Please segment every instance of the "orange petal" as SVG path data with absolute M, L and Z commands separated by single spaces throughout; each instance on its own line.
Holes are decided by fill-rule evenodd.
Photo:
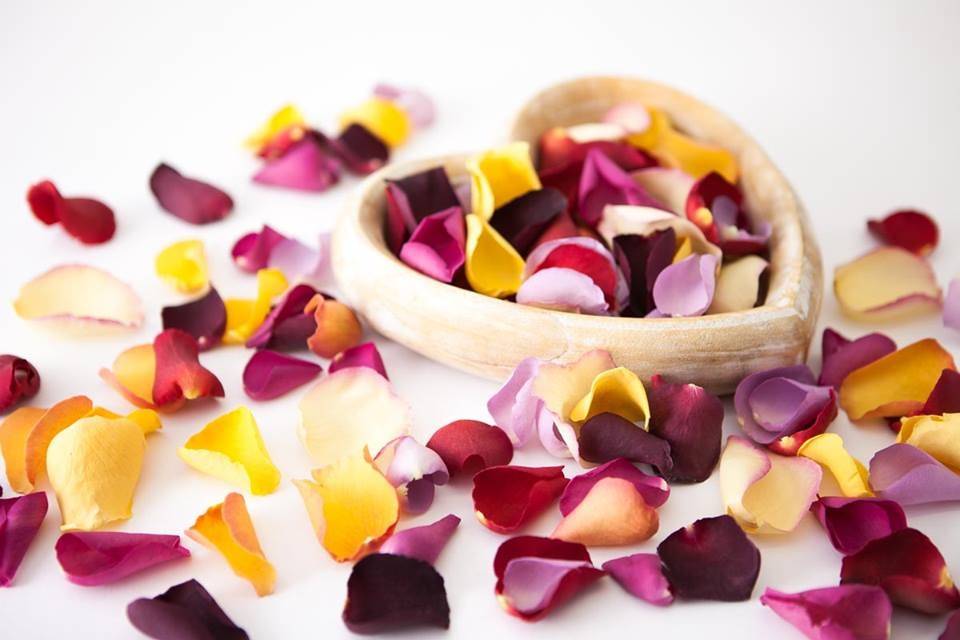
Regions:
M 631 481 L 620 478 L 608 477 L 602 479 L 595 484 L 576 508 L 563 518 L 550 537 L 570 542 L 575 542 L 590 546 L 611 546 L 635 544 L 647 540 L 658 531 L 659 522 L 657 510 L 646 503 Z
M 223 503 L 213 506 L 197 519 L 192 528 L 187 530 L 186 534 L 193 539 L 218 552 L 224 557 L 235 574 L 249 581 L 259 596 L 269 595 L 274 591 L 276 579 L 276 570 L 266 558 L 261 548 L 243 496 L 237 493 L 229 493 Z
M 156 369 L 156 358 L 152 343 L 132 347 L 120 353 L 114 361 L 111 369 L 102 368 L 99 373 L 100 377 L 129 401 L 136 406 L 143 408 L 155 408 L 153 401 L 153 391 Z
M 840 308 L 848 315 L 859 320 L 894 320 L 939 310 L 941 305 L 941 292 L 932 269 L 925 259 L 898 247 L 885 247 L 873 251 L 837 268 L 834 278 L 834 289 Z
M 307 304 L 304 309 L 304 313 L 313 313 L 316 323 L 316 328 L 313 334 L 307 340 L 307 346 L 316 354 L 325 358 L 331 358 L 344 351 L 359 344 L 362 338 L 362 328 L 356 315 L 348 306 L 336 300 L 326 300 L 323 295 L 318 293 Z

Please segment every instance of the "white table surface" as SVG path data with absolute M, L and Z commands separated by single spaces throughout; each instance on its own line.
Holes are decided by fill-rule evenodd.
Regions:
M 252 295 L 255 281 L 232 266 L 228 249 L 237 236 L 266 222 L 305 240 L 332 226 L 339 208 L 358 181 L 349 177 L 325 195 L 303 195 L 253 185 L 249 179 L 258 164 L 240 147 L 244 137 L 282 102 L 295 101 L 318 125 L 333 128 L 338 111 L 363 99 L 378 79 L 420 85 L 437 98 L 438 123 L 395 154 L 403 159 L 490 146 L 503 139 L 509 117 L 528 95 L 554 81 L 590 73 L 631 73 L 674 84 L 705 99 L 744 124 L 777 161 L 805 201 L 821 243 L 828 280 L 834 266 L 872 247 L 863 220 L 900 206 L 922 207 L 938 217 L 945 241 L 932 260 L 943 282 L 960 270 L 960 258 L 951 244 L 960 230 L 956 198 L 960 117 L 960 4 L 955 2 L 657 3 L 650 2 L 530 3 L 305 3 L 169 2 L 8 2 L 0 6 L 0 238 L 0 298 L 10 302 L 25 280 L 61 262 L 100 265 L 132 283 L 145 302 L 148 321 L 132 335 L 88 342 L 66 342 L 38 332 L 16 317 L 8 303 L 0 306 L 0 350 L 28 357 L 43 375 L 40 406 L 80 392 L 118 411 L 128 406 L 95 375 L 125 347 L 149 341 L 160 328 L 159 308 L 182 300 L 153 275 L 153 255 L 170 242 L 191 236 L 205 239 L 216 286 L 226 296 Z M 334 563 L 316 541 L 291 478 L 306 477 L 311 465 L 295 434 L 297 394 L 267 403 L 250 402 L 241 391 L 240 372 L 250 352 L 222 347 L 202 357 L 225 385 L 227 399 L 168 416 L 161 433 L 151 437 L 133 516 L 120 530 L 178 533 L 233 488 L 184 466 L 175 448 L 212 418 L 243 402 L 251 407 L 284 481 L 275 495 L 247 499 L 263 548 L 279 572 L 276 593 L 262 600 L 214 554 L 187 540 L 194 557 L 111 586 L 87 589 L 66 582 L 52 554 L 60 523 L 55 502 L 12 587 L 0 592 L 0 636 L 7 638 L 125 638 L 137 636 L 124 615 L 126 603 L 195 576 L 253 638 L 328 638 L 349 636 L 339 619 L 350 567 Z M 468 483 L 442 489 L 429 513 L 401 525 L 423 524 L 452 511 L 464 522 L 437 564 L 447 583 L 453 637 L 568 637 L 627 634 L 646 638 L 800 637 L 756 599 L 766 586 L 792 591 L 837 584 L 841 560 L 811 516 L 790 536 L 756 538 L 764 559 L 753 601 L 732 604 L 678 602 L 664 610 L 635 601 L 608 579 L 533 626 L 501 612 L 493 595 L 492 555 L 503 538 L 483 528 L 473 517 Z M 486 419 L 485 401 L 496 385 L 431 362 L 377 337 L 393 382 L 415 411 L 415 434 L 425 439 L 438 427 L 457 418 Z M 111 242 L 91 249 L 32 219 L 23 197 L 29 184 L 49 176 L 68 194 L 92 194 L 113 205 L 120 222 Z M 228 189 L 238 203 L 233 214 L 220 224 L 196 229 L 160 211 L 146 188 L 147 176 L 161 159 Z M 595 562 L 654 547 L 665 535 L 697 518 L 722 512 L 715 476 L 701 485 L 676 487 L 661 512 L 661 532 L 638 548 L 593 550 Z M 960 576 L 957 512 L 943 506 L 908 509 L 910 524 L 928 533 Z M 832 427 L 863 461 L 894 438 L 882 424 L 851 425 L 842 414 Z M 934 317 L 888 328 L 900 345 L 933 334 L 960 355 L 960 336 L 947 333 Z M 894 638 L 932 638 L 945 623 L 897 610 L 893 624 Z M 871 329 L 842 319 L 828 287 L 821 323 L 855 336 Z M 540 465 L 552 459 L 532 448 L 518 453 L 515 462 Z M 546 535 L 558 516 L 553 511 L 524 530 Z M 728 408 L 726 432 L 737 431 L 732 411 Z M 407 637 L 441 636 L 417 631 Z

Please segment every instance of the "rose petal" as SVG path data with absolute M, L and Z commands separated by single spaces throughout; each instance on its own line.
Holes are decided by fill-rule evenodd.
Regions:
M 949 283 L 946 295 L 943 301 L 943 322 L 944 326 L 955 330 L 960 330 L 960 278 L 954 278 Z
M 709 255 L 693 255 L 668 266 L 659 274 L 653 287 L 653 296 L 656 309 L 666 315 L 684 317 L 703 315 L 711 305 L 714 296 L 718 263 L 716 257 Z
M 870 541 L 882 538 L 907 527 L 906 516 L 901 506 L 896 502 L 889 500 L 865 498 L 822 497 L 812 505 L 812 511 L 827 533 L 830 540 L 835 549 L 846 555 L 857 553 Z
M 555 267 L 541 270 L 526 279 L 517 291 L 516 300 L 518 304 L 591 315 L 605 315 L 609 307 L 602 289 L 598 287 L 590 277 L 572 269 Z
M 267 266 L 278 269 L 283 272 L 289 282 L 302 282 L 316 286 L 332 283 L 331 250 L 331 235 L 327 233 L 320 233 L 316 248 L 310 247 L 295 238 L 284 238 L 275 244 L 270 251 Z
M 632 462 L 652 465 L 660 471 L 672 469 L 671 448 L 668 442 L 636 426 L 633 422 L 613 413 L 601 413 L 586 421 L 580 428 L 578 443 L 580 455 L 584 460 L 594 463 L 605 463 L 622 457 Z M 719 456 L 719 446 L 716 455 Z
M 956 640 L 960 639 L 960 609 L 949 616 L 946 626 L 942 634 L 938 636 L 938 640 Z
M 709 518 L 703 518 L 670 534 L 656 549 L 663 564 L 663 573 L 670 585 L 673 594 L 678 598 L 729 601 L 749 600 L 759 574 L 761 558 L 759 551 L 730 516 L 725 515 Z
M 935 221 L 925 213 L 914 210 L 901 210 L 894 212 L 879 220 L 867 220 L 867 226 L 870 232 L 880 240 L 886 244 L 902 248 L 921 256 L 927 255 L 933 251 L 937 245 L 939 237 L 939 231 Z
M 605 562 L 601 567 L 622 587 L 633 596 L 657 606 L 667 606 L 673 602 L 673 594 L 670 586 L 663 573 L 663 569 L 659 556 L 652 553 L 638 553 Z
M 255 273 L 267 267 L 275 248 L 288 238 L 265 224 L 259 232 L 251 232 L 244 235 L 235 242 L 231 250 L 231 255 L 235 263 L 240 269 L 249 273 Z
M 801 457 L 786 457 L 771 453 L 740 436 L 729 436 L 719 463 L 721 496 L 727 512 L 749 533 L 786 533 L 796 528 L 816 498 L 822 476 L 820 466 L 811 460 Z
M 211 287 L 204 295 L 190 302 L 180 305 L 163 307 L 161 314 L 164 330 L 173 329 L 181 330 L 196 338 L 199 350 L 207 350 L 219 343 L 226 327 L 227 317 L 226 308 L 222 299 L 215 288 Z
M 355 367 L 363 367 L 370 368 L 389 380 L 384 363 L 374 342 L 366 342 L 344 350 L 335 355 L 330 363 L 329 370 L 331 374 L 339 370 Z
M 437 452 L 444 463 L 451 478 L 459 474 L 472 475 L 479 471 L 490 467 L 506 465 L 513 459 L 513 446 L 505 432 L 497 428 L 476 420 L 457 420 L 439 428 L 431 437 L 425 446 Z
M 353 568 L 347 584 L 347 597 L 342 616 L 344 623 L 352 632 L 362 634 L 376 634 L 401 629 L 430 626 L 445 629 L 449 628 L 449 610 L 443 578 L 430 564 L 415 558 L 383 553 L 377 553 L 363 558 Z
M 361 175 L 366 175 L 382 167 L 389 159 L 389 149 L 383 141 L 360 123 L 354 123 L 349 125 L 334 139 L 330 141 L 333 150 L 351 172 Z
M 719 262 L 722 256 L 720 248 L 707 240 L 702 231 L 689 220 L 666 211 L 650 207 L 619 205 L 610 205 L 603 210 L 603 217 L 598 227 L 599 234 L 611 245 L 617 236 L 628 235 L 650 236 L 658 231 L 672 229 L 678 242 L 689 240 L 692 253 L 711 255 L 715 256 Z
M 156 374 L 156 357 L 152 343 L 131 347 L 120 353 L 114 361 L 110 369 L 100 368 L 99 376 L 127 400 L 138 407 L 152 409 L 161 409 L 153 403 L 153 390 Z M 181 401 L 161 408 L 165 410 L 175 410 L 185 402 L 181 397 Z
M 257 296 L 255 300 L 245 299 L 227 299 L 225 304 L 227 312 L 227 324 L 223 339 L 224 344 L 245 344 L 263 323 L 270 311 L 272 301 L 287 289 L 288 283 L 282 272 L 273 268 L 265 268 L 257 271 Z
M 171 166 L 161 162 L 154 170 L 149 179 L 150 188 L 162 209 L 191 224 L 200 225 L 223 220 L 233 209 L 233 201 L 229 195 L 220 189 L 206 182 L 184 176 Z
M 184 293 L 193 293 L 204 289 L 209 284 L 209 278 L 203 244 L 201 240 L 183 240 L 169 245 L 158 254 L 155 260 L 155 270 L 157 275 L 169 283 L 177 290 Z
M 277 398 L 313 380 L 323 371 L 322 367 L 318 364 L 273 351 L 263 350 L 253 354 L 244 369 L 243 374 L 244 391 L 250 398 L 261 401 Z
M 435 486 L 446 484 L 449 480 L 449 473 L 441 457 L 433 450 L 420 444 L 411 436 L 400 436 L 383 447 L 374 459 L 374 463 L 392 485 L 397 488 L 403 510 L 411 514 L 419 514 L 427 511 L 433 502 Z
M 904 443 L 917 447 L 948 467 L 956 473 L 960 473 L 960 413 L 950 413 L 941 415 L 928 415 L 905 418 L 901 422 L 901 427 L 897 437 L 897 443 Z
M 760 599 L 761 603 L 770 608 L 779 616 L 801 631 L 808 638 L 827 640 L 834 638 L 855 638 L 859 640 L 885 640 L 889 638 L 892 607 L 889 599 L 881 588 L 861 585 L 841 585 L 810 590 L 794 594 L 784 593 L 771 588 L 766 589 Z
M 763 250 L 768 234 L 753 238 L 750 221 L 743 206 L 743 195 L 738 187 L 716 172 L 711 172 L 698 179 L 691 187 L 684 206 L 684 215 L 698 225 L 709 241 L 721 246 L 728 255 L 739 255 Z M 749 244 L 756 246 L 739 246 L 743 240 L 756 241 Z M 734 241 L 732 246 L 727 246 L 730 239 Z
M 618 309 L 629 294 L 626 282 L 619 270 L 612 255 L 601 242 L 593 238 L 577 237 L 556 240 L 539 245 L 529 256 L 525 264 L 524 273 L 525 280 L 542 270 L 553 268 L 565 268 L 574 270 L 586 275 L 602 290 L 607 303 L 614 310 Z
M 392 148 L 402 145 L 410 134 L 412 122 L 409 115 L 398 105 L 392 101 L 375 96 L 340 115 L 340 128 L 346 128 L 352 124 L 360 124 Z
M 300 492 L 317 537 L 328 552 L 338 562 L 351 561 L 376 549 L 382 541 L 392 533 L 398 519 L 400 506 L 396 490 L 375 466 L 367 449 L 349 454 L 332 464 L 313 471 L 313 480 L 294 480 L 295 484 Z
M 709 314 L 748 310 L 760 304 L 761 280 L 770 263 L 758 256 L 748 255 L 731 262 L 722 265 L 717 280 L 713 300 L 707 312 Z
M 818 384 L 831 386 L 838 389 L 848 374 L 897 350 L 893 340 L 880 333 L 871 333 L 851 341 L 845 338 L 831 328 L 825 328 L 823 335 L 822 358 L 823 362 Z M 828 348 L 828 342 L 834 346 Z
M 868 472 L 862 463 L 846 451 L 841 436 L 833 433 L 824 433 L 813 437 L 802 444 L 795 455 L 811 459 L 823 466 L 833 476 L 843 496 L 854 498 L 867 497 L 874 495 L 869 486 Z M 822 486 L 820 490 L 821 495 L 826 493 Z
M 353 367 L 332 373 L 315 384 L 302 399 L 299 405 L 301 417 L 297 433 L 311 457 L 317 464 L 330 464 L 343 456 L 359 453 L 365 446 L 378 450 L 395 438 L 407 433 L 410 425 L 410 408 L 395 392 L 388 381 L 371 369 L 364 367 Z
M 657 276 L 672 263 L 676 245 L 676 235 L 672 227 L 652 232 L 649 236 L 633 234 L 615 236 L 612 240 L 617 263 L 629 284 L 629 305 L 621 311 L 621 315 L 643 317 L 655 307 L 652 292 Z
M 55 545 L 57 559 L 68 580 L 82 586 L 98 586 L 118 581 L 162 563 L 190 556 L 189 551 L 180 545 L 180 537 L 176 535 L 144 534 L 119 532 L 76 532 L 62 534 Z
M 952 369 L 944 369 L 941 373 L 939 379 L 927 398 L 920 413 L 925 415 L 951 413 L 960 412 L 960 373 Z
M 18 316 L 25 319 L 39 321 L 52 330 L 73 337 L 101 335 L 111 333 L 117 329 L 135 329 L 143 323 L 142 301 L 130 287 L 105 271 L 89 266 L 75 264 L 56 267 L 24 284 L 13 305 Z
M 657 201 L 661 203 L 674 213 L 680 216 L 685 216 L 685 208 L 688 195 L 695 182 L 693 177 L 679 169 L 655 166 L 641 169 L 632 173 L 633 179 Z
M 46 493 L 40 491 L 16 497 L 0 499 L 0 586 L 9 586 L 13 581 L 20 565 L 41 526 L 47 512 L 48 504 Z
M 527 255 L 546 230 L 567 208 L 567 200 L 561 192 L 550 187 L 529 191 L 497 209 L 490 219 L 491 226 L 497 231 L 522 255 Z
M 113 419 L 95 415 L 78 420 L 55 436 L 50 443 L 46 455 L 47 468 L 50 484 L 56 495 L 63 523 L 61 530 L 92 530 L 131 517 L 134 492 L 140 476 L 145 448 L 144 434 L 137 422 L 121 417 Z
M 608 205 L 628 205 L 663 208 L 663 205 L 651 196 L 619 166 L 599 149 L 592 149 L 587 152 L 581 176 L 578 197 L 578 216 L 583 222 L 592 227 L 597 227 L 603 215 L 604 208 Z
M 903 249 L 895 247 L 887 247 L 875 250 L 837 268 L 834 277 L 834 291 L 842 311 L 853 318 L 865 321 L 878 321 L 897 320 L 941 309 L 941 292 L 931 267 L 925 260 Z
M 115 235 L 116 221 L 113 211 L 104 203 L 95 199 L 83 197 L 63 197 L 51 181 L 46 180 L 32 186 L 29 190 L 27 196 L 28 203 L 35 216 L 45 224 L 50 225 L 59 222 L 69 234 L 84 244 L 99 244 L 107 242 Z
M 652 537 L 659 528 L 659 519 L 656 509 L 649 505 L 632 481 L 609 476 L 599 479 L 587 492 L 580 503 L 567 513 L 554 530 L 551 537 L 572 542 L 579 542 L 588 546 L 615 546 L 639 543 Z
M 956 370 L 953 358 L 935 339 L 925 339 L 912 344 L 860 368 L 846 376 L 840 386 L 839 395 L 840 405 L 852 420 L 881 417 L 898 417 L 909 415 L 922 408 L 938 381 L 943 369 Z
M 306 132 L 302 138 L 294 143 L 280 156 L 270 160 L 253 175 L 253 181 L 264 185 L 310 192 L 324 192 L 339 181 L 341 166 L 340 161 L 327 150 L 324 142 L 316 132 Z
M 651 118 L 645 106 L 639 103 L 634 102 L 630 103 L 622 103 L 611 108 L 604 114 L 603 121 L 606 123 L 614 123 L 620 125 L 627 133 L 632 134 L 642 133 L 648 129 L 651 123 Z
M 14 355 L 5 354 L 0 356 L 0 413 L 12 407 L 22 400 L 29 399 L 36 395 L 39 390 L 41 379 L 39 374 L 35 367 L 27 360 Z
M 343 351 L 360 343 L 362 336 L 362 328 L 356 315 L 348 306 L 334 299 L 327 299 L 321 294 L 316 294 L 307 304 L 303 311 L 313 314 L 316 325 L 314 333 L 307 340 L 307 347 L 316 354 L 325 358 L 331 358 Z
M 860 551 L 843 559 L 840 581 L 842 585 L 853 583 L 875 585 L 883 588 L 894 604 L 932 615 L 941 614 L 960 607 L 960 595 L 950 576 L 943 556 L 926 535 L 914 529 L 906 528 L 879 539 L 871 541 Z
M 955 473 L 924 451 L 907 444 L 893 444 L 875 454 L 870 462 L 870 485 L 879 497 L 895 501 L 903 505 L 907 505 L 954 501 L 960 500 L 960 475 Z
M 484 526 L 498 533 L 507 533 L 515 530 L 541 513 L 560 495 L 568 481 L 563 474 L 563 467 L 528 467 L 504 465 L 486 468 L 474 475 L 473 501 L 477 518 Z
M 562 515 L 567 516 L 584 501 L 597 483 L 609 477 L 629 482 L 647 505 L 654 508 L 662 506 L 667 500 L 670 494 L 669 486 L 665 480 L 645 474 L 624 458 L 618 458 L 572 478 L 560 497 L 559 508 Z
M 524 271 L 524 261 L 512 246 L 484 219 L 474 214 L 465 217 L 467 230 L 465 271 L 468 282 L 473 290 L 484 295 L 501 298 L 509 296 L 517 292 L 521 284 Z
M 220 381 L 214 374 L 202 366 L 199 361 L 199 351 L 197 341 L 188 333 L 175 329 L 169 329 L 158 334 L 154 340 L 153 347 L 156 359 L 156 372 L 153 387 L 153 402 L 159 406 L 169 405 L 182 399 L 191 400 L 208 397 L 224 397 L 224 390 Z
M 294 350 L 306 348 L 308 338 L 315 332 L 316 322 L 312 313 L 306 312 L 306 307 L 317 294 L 316 289 L 307 284 L 299 284 L 289 289 L 264 319 L 262 323 L 246 342 L 246 347 L 251 348 L 287 349 Z
M 461 522 L 459 517 L 450 514 L 428 525 L 413 527 L 395 533 L 380 547 L 380 553 L 386 553 L 414 558 L 428 563 L 433 564 Z
M 245 146 L 259 153 L 275 138 L 291 128 L 301 128 L 306 126 L 306 120 L 298 108 L 292 104 L 287 104 L 273 113 L 267 121 L 245 140 Z
M 130 603 L 127 608 L 127 616 L 133 626 L 145 635 L 158 640 L 207 640 L 212 637 L 221 640 L 248 640 L 248 635 L 243 629 L 235 625 L 201 584 L 192 579 L 172 587 L 165 592 L 153 598 L 140 598 Z
M 541 183 L 531 161 L 529 145 L 525 142 L 513 142 L 469 158 L 466 162 L 466 167 L 471 179 L 471 213 L 485 222 L 489 221 L 495 210 L 530 191 L 541 189 Z
M 407 241 L 403 244 L 399 256 L 402 261 L 418 271 L 443 282 L 452 282 L 456 274 L 465 261 L 465 236 L 463 212 L 459 207 L 454 207 L 423 217 Z
M 386 188 L 387 212 L 386 220 L 388 244 L 394 253 L 399 253 L 401 247 L 408 236 L 422 219 L 429 215 L 461 205 L 457 196 L 443 167 L 436 167 L 396 180 L 388 180 Z
M 537 358 L 529 357 L 521 361 L 516 367 L 509 378 L 487 402 L 487 408 L 496 425 L 508 435 L 511 442 L 521 447 L 527 443 L 537 428 L 537 421 L 542 412 L 543 401 L 532 393 L 533 381 L 539 370 L 540 362 Z
M 623 366 L 600 372 L 591 383 L 590 389 L 569 413 L 570 420 L 582 422 L 602 413 L 613 413 L 635 423 L 641 423 L 644 430 L 649 429 L 650 408 L 644 386 L 636 374 Z
M 676 384 L 665 382 L 660 375 L 652 377 L 649 391 L 650 417 L 650 433 L 664 440 L 669 444 L 672 467 L 658 467 L 658 472 L 669 481 L 701 483 L 708 478 L 719 460 L 722 442 L 723 403 L 716 397 L 695 384 Z
M 378 83 L 373 90 L 373 95 L 377 97 L 392 101 L 407 113 L 414 127 L 419 128 L 425 128 L 433 123 L 436 115 L 436 110 L 432 100 L 428 95 L 417 89 L 405 87 L 399 87 L 384 83 Z

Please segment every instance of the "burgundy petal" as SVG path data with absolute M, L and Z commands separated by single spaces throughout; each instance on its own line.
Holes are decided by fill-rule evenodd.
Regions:
M 81 197 L 63 197 L 51 181 L 43 181 L 30 188 L 27 195 L 28 203 L 35 216 L 45 224 L 50 225 L 60 222 L 61 226 L 72 236 L 86 244 L 101 244 L 111 239 L 115 233 L 116 223 L 114 213 L 108 206 L 96 199 Z
M 583 222 L 592 227 L 596 227 L 602 217 L 604 207 L 610 204 L 622 204 L 653 207 L 663 209 L 665 208 L 651 196 L 626 172 L 599 149 L 592 149 L 587 153 L 580 179 L 578 198 L 578 215 Z
M 172 587 L 165 592 L 152 598 L 140 598 L 130 603 L 127 608 L 127 615 L 132 625 L 142 633 L 157 640 L 248 640 L 248 634 L 233 622 L 201 584 L 192 579 Z
M 114 582 L 162 563 L 189 556 L 189 551 L 180 545 L 180 538 L 176 535 L 142 534 L 106 531 L 91 531 L 87 532 L 72 532 L 61 535 L 55 546 L 57 558 L 69 581 L 84 586 L 96 586 Z
M 822 344 L 822 367 L 818 384 L 824 386 L 832 386 L 837 390 L 845 377 L 853 371 L 895 351 L 896 345 L 893 340 L 880 333 L 871 333 L 851 341 L 830 328 L 826 328 L 823 333 Z
M 476 420 L 457 420 L 439 428 L 425 445 L 438 453 L 448 469 L 451 479 L 460 473 L 471 476 L 483 469 L 508 464 L 512 460 L 514 449 L 509 437 L 503 430 Z
M 331 141 L 331 147 L 347 168 L 355 174 L 366 175 L 382 167 L 389 159 L 389 149 L 382 140 L 359 123 L 352 123 L 335 139 Z
M 562 515 L 566 516 L 580 504 L 597 482 L 605 478 L 619 478 L 630 482 L 648 505 L 655 508 L 662 506 L 667 500 L 670 494 L 669 485 L 661 478 L 645 474 L 624 458 L 618 458 L 572 478 L 565 488 L 559 502 L 559 508 Z
M 346 627 L 356 633 L 373 634 L 413 627 L 431 626 L 445 629 L 449 627 L 449 608 L 443 579 L 430 563 L 410 557 L 381 553 L 376 553 L 362 558 L 353 568 L 347 584 L 347 597 L 342 616 Z
M 960 372 L 950 369 L 944 369 L 934 388 L 928 397 L 920 415 L 937 415 L 960 412 Z
M 48 505 L 46 492 L 39 491 L 13 498 L 0 499 L 0 587 L 8 586 L 12 583 L 20 565 L 41 526 L 47 511 Z
M 218 221 L 226 217 L 231 211 L 234 204 L 230 196 L 220 189 L 208 183 L 184 176 L 167 164 L 161 163 L 153 172 L 149 179 L 150 188 L 162 208 L 177 217 L 192 224 L 199 225 Z
M 781 592 L 770 588 L 766 589 L 760 599 L 761 603 L 770 608 L 779 616 L 794 626 L 807 637 L 816 640 L 888 640 L 892 607 L 889 599 L 881 588 L 863 585 L 841 585 L 811 590 L 793 594 Z
M 28 399 L 36 395 L 39 389 L 41 381 L 39 373 L 33 365 L 25 359 L 13 355 L 5 354 L 0 356 L 0 412 L 6 411 L 22 400 Z
M 604 563 L 601 567 L 631 595 L 657 606 L 665 606 L 673 603 L 673 594 L 670 586 L 663 572 L 662 564 L 658 555 L 651 553 L 639 553 L 611 560 Z
M 620 314 L 635 317 L 643 317 L 655 307 L 653 299 L 653 287 L 659 274 L 672 263 L 676 248 L 676 233 L 671 227 L 646 236 L 641 236 L 636 234 L 616 236 L 613 240 L 613 248 L 617 263 L 627 280 L 630 292 L 629 305 Z
M 411 557 L 433 564 L 461 522 L 460 517 L 450 514 L 430 524 L 406 529 L 395 533 L 380 547 L 380 552 Z
M 903 505 L 909 505 L 960 500 L 960 476 L 921 449 L 908 444 L 897 443 L 877 452 L 870 461 L 870 471 L 869 478 L 871 487 L 880 497 L 895 501 Z
M 473 500 L 477 518 L 485 526 L 498 533 L 507 533 L 515 530 L 541 513 L 558 498 L 569 481 L 563 476 L 563 466 L 547 467 L 526 467 L 505 465 L 485 468 L 474 476 Z
M 179 329 L 193 336 L 197 341 L 198 346 L 201 351 L 207 350 L 215 346 L 220 342 L 226 326 L 226 310 L 224 302 L 216 290 L 211 286 L 207 293 L 195 300 L 181 305 L 164 307 L 161 312 L 163 329 Z
M 334 356 L 329 365 L 329 373 L 333 373 L 339 370 L 354 367 L 366 367 L 372 369 L 389 380 L 384 363 L 374 342 L 366 342 L 343 351 Z
M 231 252 L 232 257 L 236 265 L 241 269 L 249 273 L 254 273 L 268 266 L 271 253 L 276 246 L 288 238 L 267 225 L 264 225 L 261 231 L 248 233 L 243 236 L 234 243 Z
M 667 383 L 657 374 L 652 379 L 648 389 L 651 417 L 649 423 L 651 433 L 669 443 L 672 465 L 669 469 L 658 468 L 659 472 L 670 482 L 702 482 L 710 476 L 719 459 L 722 443 L 723 404 L 718 398 L 697 385 Z
M 894 212 L 879 220 L 868 220 L 867 225 L 869 231 L 886 244 L 900 247 L 919 255 L 926 255 L 932 252 L 938 243 L 939 231 L 936 223 L 930 216 L 920 211 L 912 210 L 902 210 Z
M 662 472 L 668 472 L 673 466 L 670 443 L 654 435 L 621 416 L 609 412 L 596 415 L 585 422 L 581 427 L 579 435 L 579 454 L 585 461 L 596 463 L 604 463 L 619 458 L 624 458 L 632 462 L 652 465 Z
M 493 213 L 490 223 L 522 256 L 526 256 L 553 221 L 567 209 L 567 200 L 561 192 L 550 187 L 530 191 L 502 206 Z
M 953 612 L 949 618 L 946 626 L 942 634 L 938 638 L 938 640 L 960 640 L 960 610 Z
M 313 313 L 306 313 L 304 310 L 307 304 L 319 292 L 309 284 L 298 284 L 287 291 L 282 298 L 273 308 L 256 331 L 246 342 L 246 348 L 267 348 L 277 350 L 307 350 L 307 339 L 316 331 L 316 321 Z
M 196 340 L 189 333 L 176 329 L 167 329 L 157 335 L 153 343 L 156 360 L 156 366 L 153 390 L 153 400 L 156 405 L 168 405 L 179 401 L 184 398 L 190 400 L 205 397 L 224 397 L 224 390 L 219 379 L 199 362 L 199 348 Z
M 868 543 L 858 552 L 843 559 L 840 584 L 856 583 L 882 586 L 893 603 L 927 614 L 941 614 L 960 607 L 960 594 L 950 578 L 943 556 L 926 535 L 914 529 L 907 528 Z
M 834 548 L 846 555 L 858 552 L 870 541 L 884 537 L 907 527 L 906 516 L 901 506 L 894 501 L 881 499 L 865 498 L 822 497 L 810 507 L 814 514 L 826 531 Z
M 429 215 L 461 204 L 452 186 L 445 170 L 440 166 L 399 179 L 386 181 L 388 245 L 396 254 L 408 235 L 412 232 L 421 219 Z
M 323 371 L 319 364 L 269 350 L 260 350 L 253 354 L 243 370 L 243 382 L 244 390 L 249 397 L 256 400 L 267 400 L 279 397 L 311 381 Z
M 295 143 L 279 157 L 268 161 L 253 177 L 253 181 L 260 184 L 310 192 L 323 192 L 339 181 L 341 166 L 340 161 L 328 152 L 325 142 L 314 132 L 308 132 L 304 137 Z
M 743 207 L 743 196 L 739 189 L 716 172 L 710 172 L 695 182 L 688 195 L 685 207 L 686 216 L 699 227 L 710 242 L 718 245 L 722 239 L 722 225 L 749 230 L 749 222 Z M 700 209 L 708 209 L 711 215 L 704 219 L 700 213 Z
M 724 515 L 697 520 L 693 524 L 675 531 L 658 546 L 657 551 L 664 566 L 664 573 L 675 595 L 680 598 L 728 601 L 749 600 L 759 574 L 761 558 L 759 550 L 730 516 Z
M 462 210 L 457 206 L 424 217 L 401 248 L 399 256 L 404 263 L 421 272 L 442 282 L 451 283 L 465 261 L 465 225 Z

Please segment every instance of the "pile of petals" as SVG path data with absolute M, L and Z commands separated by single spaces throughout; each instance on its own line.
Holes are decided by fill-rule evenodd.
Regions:
M 294 105 L 286 105 L 273 114 L 264 125 L 248 138 L 247 145 L 264 163 L 253 177 L 254 183 L 309 192 L 323 192 L 338 182 L 344 168 L 354 175 L 366 175 L 378 169 L 388 162 L 391 150 L 403 144 L 413 131 L 430 125 L 434 117 L 434 108 L 430 99 L 421 91 L 378 84 L 370 98 L 343 113 L 339 120 L 339 131 L 336 136 L 329 136 L 310 124 Z
M 466 161 L 466 176 L 452 178 L 442 165 L 387 182 L 385 234 L 390 249 L 408 266 L 434 279 L 521 304 L 582 314 L 645 317 L 691 316 L 749 309 L 763 302 L 770 224 L 752 220 L 737 182 L 737 160 L 729 152 L 694 141 L 674 129 L 664 113 L 635 104 L 613 109 L 605 122 L 549 130 L 541 138 L 535 167 L 528 144 L 519 141 L 475 155 Z
M 63 197 L 52 181 L 45 180 L 30 187 L 27 194 L 27 200 L 30 208 L 35 217 L 46 225 L 60 224 L 66 232 L 84 244 L 101 244 L 111 240 L 116 230 L 116 219 L 113 211 L 101 201 L 85 197 Z

